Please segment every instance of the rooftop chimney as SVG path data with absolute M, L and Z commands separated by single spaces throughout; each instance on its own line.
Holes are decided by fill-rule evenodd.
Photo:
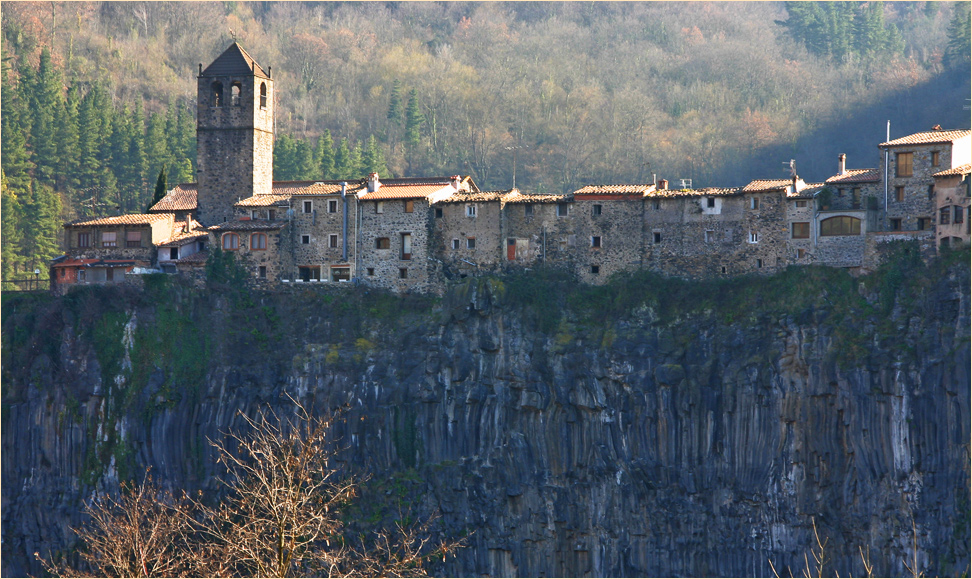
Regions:
M 658 182 L 658 188 L 661 190 L 667 190 L 668 188 L 668 180 L 664 179 L 660 179 Z
M 841 153 L 838 157 L 839 164 L 838 165 L 838 175 L 844 175 L 846 172 L 846 154 Z
M 791 178 L 792 182 L 792 192 L 795 193 L 799 192 L 798 186 L 798 182 L 799 178 L 795 173 Z
M 460 190 L 461 178 L 459 175 L 455 175 L 451 177 L 451 184 L 453 188 L 457 191 L 459 191 Z
M 376 192 L 380 188 L 381 184 L 378 177 L 378 172 L 368 174 L 368 182 L 367 189 L 369 193 Z

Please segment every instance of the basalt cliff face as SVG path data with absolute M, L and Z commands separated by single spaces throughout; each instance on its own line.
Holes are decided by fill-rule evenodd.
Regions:
M 928 576 L 969 572 L 970 378 L 968 265 L 922 269 L 927 281 L 910 285 L 891 275 L 871 283 L 817 271 L 818 284 L 783 308 L 764 305 L 781 286 L 757 281 L 708 287 L 708 291 L 750 293 L 749 308 L 717 299 L 707 306 L 671 312 L 680 284 L 634 299 L 617 286 L 573 295 L 573 306 L 539 290 L 515 301 L 512 280 L 471 280 L 451 288 L 441 300 L 365 295 L 361 292 L 268 294 L 192 290 L 173 281 L 153 280 L 141 293 L 121 288 L 91 288 L 63 297 L 3 297 L 2 525 L 3 575 L 41 574 L 32 553 L 71 553 L 84 500 L 150 468 L 155 479 L 172 488 L 217 492 L 216 467 L 206 439 L 243 426 L 238 410 L 251 416 L 267 405 L 288 413 L 287 393 L 316 411 L 347 407 L 336 432 L 343 440 L 345 465 L 373 473 L 364 504 L 404 499 L 419 513 L 440 512 L 440 531 L 453 535 L 472 531 L 466 548 L 431 571 L 452 576 L 772 576 L 770 562 L 799 576 L 813 542 L 813 521 L 826 545 L 827 573 L 864 575 L 858 547 L 869 548 L 875 575 L 906 575 L 914 560 Z M 834 278 L 843 288 L 822 289 Z M 616 305 L 601 310 L 597 298 Z

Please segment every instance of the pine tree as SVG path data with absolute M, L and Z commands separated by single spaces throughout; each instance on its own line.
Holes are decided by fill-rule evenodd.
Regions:
M 57 136 L 58 148 L 56 178 L 56 183 L 59 190 L 65 193 L 69 200 L 73 200 L 80 185 L 79 177 L 80 157 L 80 143 L 78 119 L 78 109 L 80 102 L 80 89 L 75 83 L 67 91 L 67 96 L 57 121 Z
M 969 63 L 972 50 L 972 15 L 969 2 L 957 2 L 953 9 L 953 16 L 947 28 L 947 46 L 943 61 L 947 67 L 960 67 Z
M 365 175 L 362 160 L 362 151 L 360 143 L 357 143 L 350 151 L 350 152 L 347 164 L 349 168 L 348 173 L 352 179 L 361 177 Z
M 157 178 L 153 198 L 151 202 L 146 209 L 146 212 L 163 198 L 164 198 L 167 192 L 167 181 L 166 166 L 162 164 L 162 167 Z
M 153 113 L 149 118 L 144 144 L 144 155 L 145 161 L 143 174 L 150 178 L 154 174 L 154 168 L 163 165 L 168 164 L 171 157 L 168 142 L 166 131 L 166 122 L 164 117 L 158 113 Z
M 62 115 L 63 99 L 63 86 L 60 73 L 53 64 L 48 49 L 44 48 L 41 53 L 34 85 L 32 89 L 33 97 L 31 140 L 32 144 L 33 161 L 36 167 L 35 178 L 47 184 L 54 184 L 58 161 L 57 118 Z
M 275 141 L 273 153 L 273 164 L 274 178 L 278 180 L 293 180 L 297 178 L 296 151 L 296 142 L 290 135 L 282 134 Z
M 335 163 L 332 137 L 330 132 L 327 128 L 322 135 L 318 138 L 314 156 L 314 164 L 317 168 L 321 179 L 334 179 L 334 163 Z
M 416 90 L 414 88 L 409 91 L 409 97 L 406 109 L 405 132 L 405 141 L 408 146 L 412 148 L 418 147 L 421 142 L 421 129 L 422 125 L 425 121 L 424 115 L 422 114 Z
M 10 89 L 6 76 L 5 66 L 0 73 L 0 85 L 2 92 L 3 110 L 0 116 L 0 130 L 2 134 L 0 141 L 0 159 L 2 159 L 2 166 L 9 188 L 16 193 L 27 190 L 30 184 L 33 164 L 30 160 L 30 153 L 27 147 L 27 123 L 25 119 L 28 115 L 23 97 L 19 90 L 15 92 Z
M 29 192 L 27 200 L 22 204 L 23 211 L 21 221 L 22 250 L 25 271 L 41 270 L 41 279 L 48 279 L 48 262 L 61 253 L 59 239 L 62 228 L 60 220 L 61 206 L 60 196 L 49 186 L 35 182 L 33 190 Z
M 314 167 L 313 158 L 313 151 L 308 142 L 303 139 L 298 139 L 295 143 L 294 158 L 295 178 L 301 180 L 308 180 L 317 178 L 317 173 Z
M 377 173 L 384 176 L 389 176 L 389 172 L 386 166 L 383 150 L 374 135 L 371 135 L 368 140 L 364 148 L 362 155 L 362 173 L 365 175 L 372 173 Z
M 350 144 L 347 138 L 343 138 L 340 143 L 336 153 L 334 161 L 334 179 L 352 179 L 356 168 L 352 165 Z
M 401 82 L 396 78 L 393 83 L 393 87 L 391 91 L 387 118 L 392 124 L 401 126 L 403 120 L 403 113 L 401 93 Z
M 17 272 L 20 268 L 22 260 L 21 253 L 21 228 L 20 224 L 21 212 L 19 201 L 15 192 L 8 187 L 8 181 L 4 172 L 0 169 L 0 228 L 0 241 L 0 279 L 5 282 L 16 277 Z M 3 283 L 3 289 L 12 289 L 12 284 Z

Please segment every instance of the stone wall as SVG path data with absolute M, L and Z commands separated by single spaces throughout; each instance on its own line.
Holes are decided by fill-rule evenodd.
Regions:
M 494 200 L 469 202 L 458 200 L 452 200 L 436 203 L 433 207 L 433 233 L 430 239 L 429 252 L 440 261 L 445 275 L 450 277 L 494 271 L 500 267 L 506 256 L 505 239 L 502 239 L 501 214 L 501 203 L 498 198 Z M 441 211 L 443 217 L 435 217 L 437 211 Z M 470 216 L 470 207 L 473 207 L 474 216 Z M 471 248 L 469 240 L 473 240 Z
M 956 175 L 936 178 L 935 188 L 936 192 L 935 209 L 936 237 L 939 248 L 943 239 L 949 239 L 945 243 L 952 245 L 957 238 L 967 245 L 970 241 L 970 218 L 969 175 Z M 948 215 L 948 224 L 943 224 L 942 213 L 944 209 Z M 960 223 L 956 223 L 957 213 L 962 218 Z
M 866 219 L 867 211 L 821 211 L 816 214 L 814 223 L 815 263 L 835 267 L 859 267 L 863 265 L 867 232 Z M 827 219 L 845 216 L 861 220 L 860 234 L 856 235 L 828 236 L 820 236 L 821 222 Z
M 343 266 L 350 267 L 355 258 L 356 215 L 359 203 L 355 195 L 347 195 L 343 201 L 341 195 L 336 195 L 293 195 L 291 202 L 294 215 L 291 224 L 293 230 L 286 238 L 288 243 L 284 246 L 286 267 L 283 274 L 284 279 L 296 279 L 300 267 L 320 267 L 320 276 L 322 281 L 331 280 L 331 266 Z M 347 232 L 344 231 L 344 202 L 348 204 Z M 347 260 L 342 259 L 347 244 Z M 310 203 L 310 211 L 305 211 L 307 202 Z
M 902 145 L 890 148 L 888 179 L 887 230 L 893 230 L 892 220 L 897 219 L 901 221 L 899 230 L 906 231 L 918 230 L 918 218 L 932 220 L 935 207 L 933 189 L 934 181 L 932 174 L 951 167 L 952 157 L 952 149 L 949 143 L 926 145 Z M 896 156 L 900 153 L 913 153 L 912 176 L 898 176 L 896 166 Z M 897 187 L 903 187 L 903 200 L 897 201 Z M 938 165 L 932 165 L 932 152 L 938 152 Z M 884 155 L 881 155 L 881 175 L 884 175 Z
M 431 261 L 434 257 L 430 250 L 430 239 L 432 213 L 427 199 L 412 199 L 412 212 L 406 212 L 406 199 L 388 199 L 380 201 L 360 201 L 359 212 L 360 241 L 358 249 L 358 279 L 363 283 L 398 291 L 441 292 L 442 283 L 434 282 L 429 271 L 434 269 Z M 403 234 L 410 235 L 411 251 L 409 259 L 403 259 Z M 388 239 L 388 249 L 378 248 L 378 239 Z M 381 203 L 381 214 L 376 211 L 377 203 Z
M 641 195 L 615 199 L 610 196 L 592 196 L 576 197 L 572 207 L 576 242 L 572 248 L 574 269 L 581 282 L 596 284 L 602 283 L 614 273 L 638 269 L 642 266 L 643 241 L 641 216 L 644 208 L 644 201 Z
M 542 263 L 550 264 L 567 263 L 567 249 L 570 241 L 571 203 L 566 199 L 541 201 L 530 203 L 506 203 L 503 210 L 504 238 L 516 240 L 515 260 L 505 263 L 508 268 L 530 267 Z M 567 208 L 568 216 L 557 216 L 557 207 L 562 204 Z

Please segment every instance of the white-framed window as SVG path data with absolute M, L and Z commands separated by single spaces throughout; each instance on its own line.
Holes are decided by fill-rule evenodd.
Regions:
M 331 213 L 336 213 L 338 209 L 338 204 L 337 200 L 328 200 L 328 212 Z
M 704 239 L 705 243 L 710 243 L 714 242 L 715 238 L 715 231 L 713 230 L 706 230 L 704 233 Z
M 591 239 L 591 247 L 596 248 L 600 248 L 601 246 L 601 236 L 592 236 Z
M 337 234 L 330 234 L 329 237 L 329 248 L 337 248 L 338 246 L 338 240 L 339 238 Z
M 755 231 L 750 231 L 749 236 L 749 243 L 758 243 L 759 239 L 759 233 Z
M 476 245 L 476 238 L 474 237 L 467 237 L 466 242 L 467 249 L 475 249 Z
M 460 247 L 460 240 L 457 238 L 453 238 L 452 241 L 452 249 L 457 251 Z
M 381 214 L 383 213 L 384 205 L 382 201 L 376 201 L 375 204 L 375 213 L 377 214 Z
M 594 204 L 592 207 L 592 216 L 600 216 L 602 213 L 602 205 L 600 204 Z
M 759 198 L 754 196 L 750 198 L 751 204 L 750 202 L 751 208 L 751 209 L 758 210 L 760 207 L 760 202 Z
M 558 203 L 557 206 L 557 217 L 565 217 L 569 215 L 569 204 L 565 203 Z
M 477 209 L 475 204 L 466 204 L 465 209 L 466 207 L 466 216 L 474 219 L 477 215 Z
M 101 236 L 102 242 L 102 247 L 117 247 L 117 232 L 102 232 Z
M 313 202 L 309 200 L 304 200 L 302 206 L 302 212 L 306 214 L 308 214 L 312 213 L 313 209 Z

